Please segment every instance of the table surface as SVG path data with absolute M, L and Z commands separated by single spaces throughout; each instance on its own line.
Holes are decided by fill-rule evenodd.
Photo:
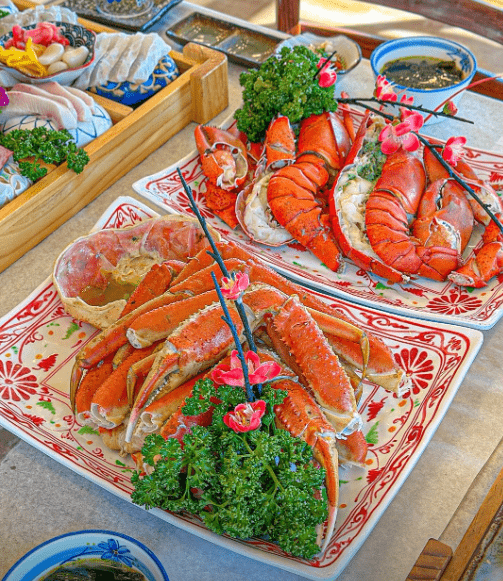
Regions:
M 359 551 L 338 578 L 342 581 L 403 581 L 429 538 L 438 538 L 455 548 L 502 463 L 499 443 L 502 436 L 503 389 L 502 322 L 484 333 L 484 343 L 438 429 L 406 481 Z M 124 501 L 73 472 L 24 442 L 3 432 L 0 442 L 0 577 L 24 554 L 39 543 L 62 533 L 89 528 L 110 529 L 135 536 L 155 552 L 165 567 L 171 581 L 293 581 L 301 577 L 235 554 L 181 530 L 135 506 Z M 0 275 L 0 316 L 6 314 L 51 274 L 54 261 L 64 247 L 77 237 L 86 234 L 109 205 L 121 194 L 138 198 L 131 186 L 137 180 L 171 165 L 193 149 L 193 123 L 178 134 Z M 430 127 L 425 133 L 442 138 L 462 134 L 467 136 L 469 145 L 489 149 L 502 148 L 501 104 L 481 96 L 466 93 L 461 102 L 460 116 L 478 121 L 475 126 L 461 125 L 451 120 Z M 369 96 L 372 91 L 373 81 L 368 62 L 364 61 L 345 79 L 339 81 L 338 90 L 347 90 L 351 96 Z M 239 67 L 231 64 L 229 68 L 230 107 L 215 119 L 215 123 L 223 122 L 240 104 Z M 155 27 L 160 31 L 167 26 L 164 20 Z

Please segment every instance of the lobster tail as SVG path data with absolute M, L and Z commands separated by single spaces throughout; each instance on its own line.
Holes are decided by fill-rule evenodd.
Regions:
M 317 198 L 330 181 L 331 176 L 338 172 L 343 165 L 351 145 L 350 139 L 343 123 L 333 113 L 324 113 L 320 115 L 313 115 L 302 122 L 298 142 L 298 155 L 296 163 L 281 169 L 272 176 L 267 189 L 267 199 L 271 210 L 276 220 L 300 243 L 307 248 L 329 268 L 335 271 L 341 268 L 340 251 L 323 206 Z

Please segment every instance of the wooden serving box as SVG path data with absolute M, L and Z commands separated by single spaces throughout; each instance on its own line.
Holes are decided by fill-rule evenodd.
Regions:
M 84 148 L 91 159 L 81 174 L 76 174 L 67 168 L 66 163 L 58 166 L 16 198 L 0 209 L 0 273 L 6 268 L 41 241 L 178 132 L 190 123 L 206 123 L 228 106 L 227 57 L 222 53 L 190 42 L 183 49 L 183 54 L 175 51 L 170 52 L 181 72 L 180 76 L 141 105 L 134 109 L 90 93 L 109 113 L 113 122 L 112 127 Z M 82 25 L 97 32 L 113 31 L 90 21 L 78 20 Z M 21 10 L 34 6 L 28 2 L 15 2 Z

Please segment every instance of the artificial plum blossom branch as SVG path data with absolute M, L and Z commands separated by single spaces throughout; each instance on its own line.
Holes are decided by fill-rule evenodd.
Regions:
M 364 103 L 375 103 L 379 105 L 384 106 L 391 104 L 395 104 L 395 102 L 388 99 L 382 99 L 375 97 L 371 97 L 367 98 L 337 98 L 338 103 L 347 104 L 352 104 L 360 106 L 376 112 L 381 113 L 378 109 L 373 109 Z M 409 109 L 437 117 L 447 117 L 461 122 L 473 124 L 475 123 L 471 120 L 454 115 L 450 112 L 438 111 L 434 111 L 427 109 L 422 106 L 416 106 L 403 100 L 400 105 Z
M 336 48 L 329 57 L 322 57 L 317 64 L 317 70 L 313 77 L 314 80 L 319 75 L 319 82 L 320 87 L 325 88 L 329 87 L 336 84 L 337 78 L 337 73 L 335 69 L 331 64 L 331 60 L 337 52 Z
M 248 368 L 245 357 L 237 330 L 232 320 L 224 298 L 219 287 L 215 274 L 212 271 L 211 274 L 222 309 L 224 314 L 222 318 L 230 328 L 235 344 L 238 358 L 240 360 L 243 373 L 244 387 L 245 387 L 248 401 L 253 401 L 255 398 L 250 383 L 248 373 Z
M 226 267 L 210 232 L 205 219 L 200 212 L 195 202 L 191 189 L 186 182 L 179 168 L 177 168 L 177 172 L 189 200 L 190 207 L 196 216 L 209 242 L 213 252 L 207 251 L 210 256 L 216 261 L 222 273 L 228 279 L 234 279 L 234 273 L 231 274 Z M 255 352 L 257 351 L 253 337 L 240 296 L 236 301 L 236 307 L 239 315 L 243 323 L 245 335 L 250 349 Z

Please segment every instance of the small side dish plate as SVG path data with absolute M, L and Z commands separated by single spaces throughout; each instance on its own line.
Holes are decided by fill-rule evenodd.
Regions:
M 55 22 L 54 24 L 60 29 L 62 36 L 68 39 L 70 46 L 76 48 L 84 46 L 90 51 L 84 63 L 78 67 L 69 69 L 46 76 L 42 77 L 38 77 L 26 74 L 15 68 L 10 67 L 0 62 L 0 68 L 5 70 L 14 78 L 22 82 L 34 84 L 38 84 L 52 81 L 57 82 L 62 85 L 69 85 L 81 75 L 83 71 L 91 65 L 95 57 L 95 48 L 96 36 L 95 32 L 80 25 L 63 22 Z M 7 41 L 12 38 L 12 32 L 0 37 L 0 45 L 4 46 Z M 34 29 L 36 25 L 30 25 L 23 27 L 26 29 Z
M 137 5 L 136 0 L 122 0 L 119 2 L 112 2 L 113 6 L 108 5 L 106 14 L 98 9 L 96 0 L 64 0 L 61 5 L 77 13 L 80 17 L 89 19 L 99 23 L 131 31 L 140 32 L 144 32 L 163 17 L 166 13 L 181 2 L 181 0 L 154 0 L 150 9 L 135 16 L 128 15 L 128 7 L 131 7 L 133 11 L 137 9 Z
M 344 35 L 339 35 L 331 37 L 326 37 L 318 36 L 308 32 L 304 32 L 281 42 L 276 49 L 277 54 L 284 47 L 292 48 L 297 45 L 302 45 L 312 49 L 324 49 L 329 55 L 336 51 L 334 58 L 337 64 L 337 75 L 344 75 L 348 73 L 352 70 L 361 62 L 362 54 L 360 46 L 348 37 Z
M 340 490 L 340 505 L 335 533 L 326 551 L 309 561 L 292 557 L 264 539 L 238 540 L 216 535 L 207 530 L 198 518 L 186 514 L 180 515 L 155 509 L 150 513 L 184 530 L 238 553 L 307 578 L 318 580 L 336 578 L 361 546 L 402 485 L 434 434 L 482 344 L 482 332 L 457 326 L 430 322 L 377 311 L 340 299 L 334 299 L 313 293 L 330 303 L 362 328 L 374 334 L 389 345 L 398 364 L 406 371 L 412 382 L 411 390 L 400 397 L 366 384 L 359 409 L 365 422 L 364 429 L 370 447 L 366 469 L 346 466 Z M 0 319 L 0 425 L 60 463 L 126 501 L 130 503 L 132 459 L 122 457 L 105 447 L 97 431 L 77 423 L 70 407 L 69 382 L 74 357 L 81 347 L 96 334 L 96 329 L 86 324 L 78 324 L 65 311 L 49 278 L 12 311 Z M 95 229 L 131 225 L 157 214 L 133 198 L 119 198 L 106 210 Z
M 21 579 L 38 579 L 44 577 L 60 567 L 71 567 L 89 560 L 105 560 L 117 567 L 124 567 L 143 576 L 146 581 L 170 581 L 162 564 L 151 550 L 143 544 L 130 536 L 107 530 L 82 530 L 61 535 L 48 540 L 35 547 L 10 568 L 2 581 L 17 581 Z M 72 573 L 66 573 L 67 578 L 72 578 Z M 73 573 L 75 579 L 79 578 L 78 573 Z M 111 579 L 115 577 L 113 573 L 109 573 Z M 63 573 L 58 570 L 58 575 L 62 577 Z M 100 574 L 106 576 L 105 571 Z M 91 572 L 88 578 L 92 578 Z

